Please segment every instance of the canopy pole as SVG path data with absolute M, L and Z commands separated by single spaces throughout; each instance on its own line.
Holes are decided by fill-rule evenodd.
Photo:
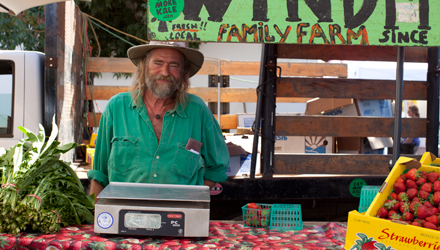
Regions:
M 401 127 L 402 105 L 403 87 L 404 57 L 405 47 L 397 47 L 397 58 L 396 81 L 396 92 L 394 110 L 394 127 L 393 150 L 393 160 L 391 168 L 394 166 L 400 156 L 400 149 Z

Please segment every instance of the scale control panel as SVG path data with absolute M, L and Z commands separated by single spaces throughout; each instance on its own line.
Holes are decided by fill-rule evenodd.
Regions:
M 153 211 L 131 210 L 119 210 L 119 234 L 136 235 L 164 235 L 184 236 L 185 216 L 184 212 L 168 211 Z

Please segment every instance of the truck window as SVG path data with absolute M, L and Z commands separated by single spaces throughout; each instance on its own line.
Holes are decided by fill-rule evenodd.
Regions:
M 13 113 L 13 105 L 14 97 L 13 99 L 14 83 L 14 75 L 15 71 L 14 62 L 9 60 L 0 60 L 0 137 L 13 137 L 12 131 L 13 131 L 12 117 Z

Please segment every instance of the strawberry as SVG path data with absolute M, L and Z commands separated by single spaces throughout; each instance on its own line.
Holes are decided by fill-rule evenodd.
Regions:
M 409 212 L 405 212 L 404 214 L 403 212 L 403 219 L 406 221 L 412 221 L 414 220 L 414 216 L 413 214 Z
M 420 202 L 420 200 L 417 196 L 413 198 L 412 201 L 412 202 L 415 201 Z
M 0 249 L 4 249 L 7 250 L 11 249 L 14 245 L 16 241 L 16 237 L 14 237 L 0 236 Z
M 405 192 L 406 191 L 406 187 L 404 183 L 402 182 L 396 182 L 393 184 L 394 190 L 394 192 L 398 194 L 402 192 Z
M 428 208 L 425 207 L 427 206 L 421 205 L 417 208 L 417 212 L 414 214 L 420 219 L 425 219 L 427 217 L 432 215 Z
M 408 198 L 408 200 L 412 201 L 414 197 L 416 197 L 418 193 L 418 192 L 417 188 L 411 188 L 406 191 Z
M 433 192 L 435 192 L 440 191 L 440 181 L 438 180 L 436 181 L 434 181 L 433 186 Z
M 425 183 L 421 186 L 420 190 L 423 190 L 429 193 L 432 191 L 432 184 L 430 183 Z
M 398 220 L 402 221 L 402 216 L 396 212 L 397 213 L 392 214 L 389 219 L 392 220 Z
M 425 171 L 420 171 L 420 176 L 425 178 L 425 180 L 427 176 L 427 172 Z
M 380 207 L 377 213 L 376 217 L 383 218 L 387 218 L 388 214 L 388 210 L 384 207 Z
M 247 206 L 247 208 L 252 209 L 257 209 L 257 207 L 258 207 L 256 203 L 248 203 Z
M 418 196 L 421 200 L 425 200 L 428 199 L 430 193 L 423 190 L 420 190 Z
M 410 224 L 412 225 L 420 227 L 423 226 L 418 222 L 414 221 Z
M 417 185 L 420 186 L 427 182 L 425 178 L 421 177 L 417 179 L 416 182 Z
M 389 199 L 392 200 L 397 200 L 397 194 L 394 192 L 393 192 L 389 195 Z
M 392 219 L 393 215 L 397 214 L 398 213 L 394 210 L 390 210 L 388 213 L 387 217 L 390 219 Z
M 423 226 L 423 227 L 436 230 L 439 228 L 437 226 L 430 222 L 426 222 Z
M 433 208 L 428 208 L 430 212 L 431 210 L 431 214 L 438 214 L 439 213 L 439 209 L 436 207 L 431 207 Z
M 397 178 L 400 178 L 404 180 L 406 182 L 407 179 L 406 174 L 402 174 Z
M 405 176 L 406 176 L 407 179 L 410 179 L 416 181 L 420 176 L 420 170 L 419 172 L 417 168 L 413 168 L 411 169 L 407 172 Z
M 428 200 L 424 202 L 423 205 L 424 205 L 428 208 L 430 208 L 434 207 L 432 203 Z
M 398 211 L 400 208 L 401 203 L 396 200 L 388 200 L 384 203 L 384 207 L 388 210 L 392 209 L 390 210 Z
M 402 215 L 404 212 L 408 212 L 409 210 L 409 205 L 411 205 L 407 202 L 399 202 L 400 204 L 400 208 L 399 210 Z
M 426 177 L 427 181 L 433 183 L 437 180 L 439 179 L 439 173 L 435 172 L 429 172 Z
M 405 181 L 407 182 L 406 183 L 407 189 L 414 188 L 418 188 L 418 187 L 415 181 L 410 179 L 409 179 Z
M 401 201 L 408 201 L 408 195 L 404 192 L 402 192 L 398 194 L 398 200 Z
M 430 222 L 437 226 L 439 221 L 439 219 L 437 215 L 432 215 L 426 218 L 427 223 L 428 222 Z
M 436 191 L 438 192 L 435 192 L 431 199 L 432 201 L 435 205 L 439 205 L 440 203 L 440 191 Z

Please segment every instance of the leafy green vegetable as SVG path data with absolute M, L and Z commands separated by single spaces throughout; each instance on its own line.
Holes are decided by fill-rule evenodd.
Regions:
M 40 125 L 38 135 L 23 127 L 18 128 L 28 137 L 23 139 L 16 145 L 7 150 L 0 148 L 0 175 L 1 179 L 0 198 L 0 232 L 17 234 L 24 230 L 33 230 L 45 233 L 52 233 L 58 231 L 62 226 L 73 225 L 79 225 L 85 222 L 93 223 L 94 196 L 85 194 L 84 189 L 78 177 L 68 163 L 60 160 L 60 154 L 65 153 L 76 147 L 76 143 L 70 143 L 62 146 L 55 140 L 59 130 L 53 118 L 53 129 L 50 137 L 46 140 L 44 127 Z

